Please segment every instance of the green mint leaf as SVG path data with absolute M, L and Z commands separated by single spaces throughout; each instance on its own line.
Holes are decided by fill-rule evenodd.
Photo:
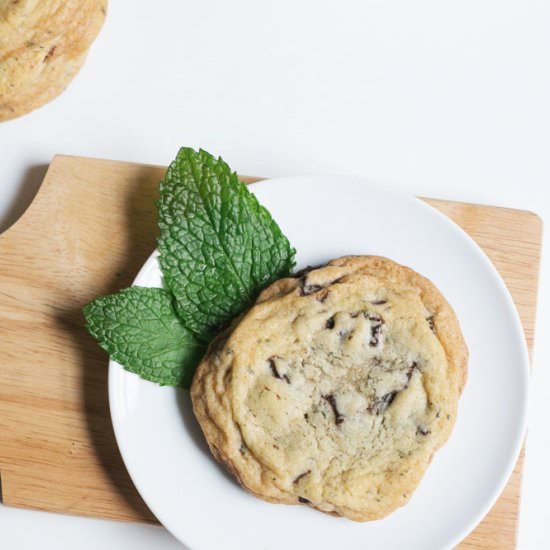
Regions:
M 205 342 L 223 325 L 240 313 L 254 301 L 260 290 L 273 281 L 288 275 L 294 266 L 295 251 L 269 213 L 221 158 L 217 159 L 203 150 L 197 152 L 188 148 L 182 148 L 161 182 L 158 209 L 160 263 L 166 287 L 173 293 L 177 312 L 184 325 Z
M 176 315 L 170 294 L 163 289 L 155 288 L 131 287 L 114 294 L 98 298 L 87 305 L 83 310 L 89 332 L 94 336 L 113 359 L 123 365 L 126 369 L 139 375 L 143 378 L 164 385 L 190 387 L 195 368 L 205 351 L 205 346 L 197 341 L 196 337 L 180 323 Z

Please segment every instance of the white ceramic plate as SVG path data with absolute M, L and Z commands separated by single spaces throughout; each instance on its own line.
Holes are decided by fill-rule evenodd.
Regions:
M 358 178 L 334 177 L 297 177 L 265 181 L 250 187 L 262 203 L 267 207 L 297 250 L 298 268 L 317 264 L 345 254 L 373 254 L 386 256 L 416 270 L 433 281 L 455 309 L 470 351 L 469 378 L 460 403 L 457 424 L 450 440 L 435 456 L 423 480 L 408 504 L 381 521 L 360 524 L 322 514 L 306 507 L 268 504 L 244 492 L 211 457 L 192 411 L 188 392 L 148 383 L 111 361 L 109 377 L 109 394 L 112 418 L 118 444 L 131 478 L 155 515 L 175 536 L 193 550 L 362 550 L 380 548 L 387 550 L 438 550 L 454 546 L 473 529 L 493 504 L 506 483 L 519 452 L 525 429 L 528 374 L 528 356 L 517 312 L 501 278 L 478 246 L 454 223 L 434 209 L 414 197 L 395 193 Z M 142 286 L 161 286 L 161 276 L 155 254 L 151 255 L 134 282 Z

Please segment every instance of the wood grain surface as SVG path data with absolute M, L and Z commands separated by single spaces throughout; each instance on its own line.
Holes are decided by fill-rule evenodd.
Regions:
M 154 202 L 164 167 L 74 157 L 56 156 L 52 162 L 36 198 L 20 220 L 0 236 L 0 469 L 3 504 L 81 515 L 151 523 L 156 521 L 133 486 L 118 452 L 109 415 L 107 391 L 107 356 L 84 329 L 81 307 L 95 297 L 130 285 L 138 270 L 154 248 L 157 232 Z M 529 212 L 437 200 L 424 199 L 463 227 L 485 251 L 503 277 L 515 301 L 522 320 L 528 345 L 532 348 L 541 233 L 541 219 Z M 507 486 L 497 503 L 476 530 L 458 547 L 465 550 L 511 550 L 515 548 L 522 461 L 521 457 Z

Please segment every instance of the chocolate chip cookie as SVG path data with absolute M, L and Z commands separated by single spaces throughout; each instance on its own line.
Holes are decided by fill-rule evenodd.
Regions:
M 303 503 L 322 511 L 360 521 L 380 519 L 407 502 L 418 485 L 436 450 L 448 440 L 455 421 L 459 398 L 466 380 L 468 353 L 455 313 L 433 283 L 412 270 L 382 257 L 360 256 L 335 259 L 327 265 L 271 284 L 259 297 L 255 305 L 214 340 L 196 373 L 191 392 L 194 410 L 214 456 L 230 470 L 244 488 L 266 501 L 293 504 Z
M 107 0 L 50 0 L 41 2 L 34 0 L 0 0 L 0 122 L 20 116 L 44 104 L 60 94 L 76 74 L 84 61 L 87 51 L 100 29 L 106 14 Z

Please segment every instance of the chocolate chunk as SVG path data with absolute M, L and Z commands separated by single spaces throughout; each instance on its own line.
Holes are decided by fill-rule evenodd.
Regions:
M 271 356 L 267 361 L 269 363 L 269 367 L 271 370 L 271 375 L 272 373 L 275 378 L 281 378 L 281 375 L 280 375 L 276 365 L 275 366 L 275 362 Z
M 430 316 L 426 318 L 426 320 L 428 323 L 430 329 L 435 335 L 435 330 L 434 317 L 435 316 L 431 315 Z
M 298 501 L 301 503 L 310 504 L 310 501 L 307 499 L 303 497 L 298 497 Z
M 390 406 L 398 392 L 396 391 L 392 391 L 376 399 L 368 408 L 369 412 L 373 413 L 378 416 L 378 415 L 386 410 Z
M 375 324 L 371 326 L 371 337 L 369 341 L 369 346 L 374 347 L 378 346 L 380 338 L 382 324 Z
M 327 395 L 321 396 L 328 402 L 332 409 L 334 414 L 334 420 L 336 425 L 339 425 L 344 422 L 345 417 L 339 412 L 334 395 L 331 394 Z
M 379 300 L 372 301 L 371 304 L 376 305 L 382 305 L 387 303 L 387 300 L 383 299 L 377 299 Z
M 314 293 L 322 289 L 323 288 L 319 285 L 305 285 L 301 287 L 301 294 L 302 296 L 306 296 Z
M 430 434 L 432 432 L 425 427 L 426 426 L 420 425 L 417 428 L 417 434 L 424 436 L 426 436 Z
M 365 318 L 372 322 L 371 329 L 371 337 L 368 344 L 372 347 L 376 347 L 378 345 L 380 340 L 381 328 L 385 321 L 377 314 L 368 312 L 364 312 Z
M 364 315 L 367 319 L 375 323 L 376 324 L 380 324 L 380 325 L 384 323 L 383 319 L 377 314 L 366 312 L 365 311 Z
M 301 296 L 306 296 L 314 293 L 322 289 L 323 286 L 316 284 L 310 284 L 307 280 L 307 276 L 303 276 L 305 277 L 301 277 L 299 281 L 300 293 Z
M 392 403 L 397 393 L 396 391 L 392 391 L 382 396 L 381 401 L 384 405 L 385 403 L 386 408 L 390 406 Z
M 392 391 L 374 400 L 367 410 L 372 413 L 378 415 L 386 410 L 392 403 L 398 393 L 408 388 L 414 370 L 418 368 L 417 362 L 413 361 L 405 371 L 406 379 L 405 385 L 401 389 Z M 374 358 L 374 364 L 377 365 L 382 364 L 379 358 Z
M 271 370 L 272 374 L 275 378 L 284 380 L 289 384 L 290 384 L 290 380 L 288 376 L 289 375 L 284 374 L 281 376 L 277 369 L 275 361 L 273 357 L 272 357 L 268 359 L 268 363 Z
M 299 483 L 300 480 L 306 476 L 311 473 L 311 470 L 308 470 L 299 475 L 294 479 L 293 484 L 295 484 Z
M 334 316 L 332 316 L 326 321 L 325 326 L 329 330 L 334 328 L 335 325 Z
M 269 366 L 274 377 L 281 380 L 285 380 L 288 384 L 290 384 L 290 380 L 287 374 L 284 374 L 281 376 L 277 369 L 275 361 L 273 357 L 268 359 Z
M 406 374 L 407 378 L 407 382 L 405 387 L 404 389 L 408 387 L 409 384 L 413 374 L 414 370 L 418 368 L 418 365 L 416 361 L 413 361 L 409 367 L 408 368 Z

